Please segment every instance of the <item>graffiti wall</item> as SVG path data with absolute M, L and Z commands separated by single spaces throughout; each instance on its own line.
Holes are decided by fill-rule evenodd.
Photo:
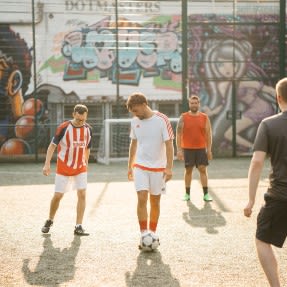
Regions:
M 3 77 L 1 83 L 1 109 L 3 109 L 1 127 L 1 155 L 15 155 L 35 153 L 35 138 L 37 138 L 37 143 L 41 148 L 46 147 L 51 136 L 48 132 L 43 131 L 50 124 L 48 104 L 75 101 L 99 102 L 103 98 L 110 100 L 114 100 L 116 96 L 116 86 L 120 85 L 120 95 L 126 97 L 135 89 L 144 91 L 148 94 L 150 99 L 167 96 L 176 100 L 181 100 L 181 49 L 180 16 L 156 17 L 140 23 L 126 18 L 121 18 L 116 31 L 115 21 L 108 17 L 100 16 L 97 22 L 93 16 L 91 21 L 76 19 L 73 15 L 65 17 L 58 15 L 52 16 L 48 14 L 47 19 L 49 26 L 43 25 L 36 26 L 36 86 L 34 87 L 32 72 L 33 50 L 31 38 L 25 38 L 26 34 L 31 34 L 31 30 L 27 33 L 23 27 L 19 30 L 17 26 L 9 25 L 1 25 L 0 59 L 3 67 L 7 67 L 7 76 Z M 17 48 L 17 41 L 21 43 L 24 49 Z M 15 89 L 10 93 L 9 84 Z M 10 70 L 12 74 L 9 79 Z
M 202 101 L 202 109 L 210 116 L 213 128 L 213 140 L 218 154 L 231 152 L 233 138 L 232 113 L 234 101 L 236 106 L 236 141 L 238 153 L 243 153 L 251 151 L 252 145 L 258 125 L 262 119 L 277 112 L 274 87 L 279 75 L 280 64 L 279 53 L 279 33 L 278 26 L 270 24 L 278 22 L 278 17 L 274 16 L 260 15 L 237 16 L 235 25 L 228 24 L 229 17 L 207 15 L 205 16 L 190 16 L 189 37 L 189 72 L 190 76 L 189 87 L 190 93 L 200 94 Z
M 107 16 L 103 13 L 73 13 L 71 1 L 66 1 L 65 11 L 58 11 L 48 6 L 41 20 L 36 26 L 36 39 L 34 52 L 31 25 L 0 24 L 0 156 L 10 155 L 33 154 L 36 150 L 44 153 L 51 137 L 50 125 L 62 121 L 62 115 L 56 111 L 51 111 L 50 104 L 62 104 L 78 101 L 92 103 L 116 99 L 117 90 L 124 100 L 133 91 L 140 90 L 147 94 L 149 100 L 181 101 L 182 63 L 182 41 L 187 39 L 188 53 L 189 94 L 198 94 L 201 98 L 202 108 L 211 118 L 216 154 L 228 154 L 232 148 L 233 132 L 232 119 L 234 104 L 236 108 L 236 145 L 239 152 L 249 152 L 258 124 L 264 117 L 274 114 L 277 110 L 274 94 L 274 85 L 279 76 L 279 15 L 259 15 L 237 16 L 236 21 L 231 24 L 234 15 L 189 14 L 188 23 L 188 34 L 186 39 L 182 39 L 182 25 L 180 13 L 161 13 L 160 6 L 144 7 L 156 11 L 155 15 L 146 14 L 139 20 L 138 16 L 121 13 L 116 26 L 115 16 Z M 36 66 L 36 76 L 33 75 L 33 60 Z M 56 120 L 51 118 L 52 113 L 56 114 Z
M 45 107 L 44 102 L 40 98 L 36 99 L 27 91 L 30 84 L 32 75 L 32 59 L 31 50 L 26 41 L 14 30 L 8 25 L 0 25 L 0 155 L 14 155 L 29 154 L 34 152 L 36 135 L 40 135 L 40 128 L 37 132 L 35 129 L 35 122 L 45 122 Z M 45 140 L 45 137 L 40 137 L 38 143 L 40 147 Z
M 57 30 L 53 36 L 53 45 L 49 51 L 50 56 L 41 63 L 39 75 L 39 84 L 46 82 L 47 78 L 56 85 L 61 86 L 67 93 L 73 90 L 81 99 L 87 99 L 88 97 L 99 98 L 103 96 L 115 97 L 115 84 L 121 85 L 121 94 L 126 95 L 130 93 L 131 87 L 143 90 L 147 90 L 151 98 L 168 93 L 180 100 L 181 92 L 181 29 L 179 16 L 167 16 L 160 19 L 156 18 L 140 23 L 127 18 L 121 18 L 116 31 L 114 20 L 109 17 L 101 18 L 97 21 L 92 20 L 88 23 L 73 19 L 66 19 L 61 27 L 63 27 L 62 31 Z M 52 21 L 58 22 L 55 15 Z

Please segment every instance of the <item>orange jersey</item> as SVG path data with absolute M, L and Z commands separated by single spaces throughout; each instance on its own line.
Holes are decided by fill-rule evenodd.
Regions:
M 56 173 L 67 176 L 72 176 L 87 171 L 87 168 L 85 154 L 86 149 L 90 149 L 91 143 L 92 132 L 91 128 L 87 123 L 81 127 L 74 127 L 70 121 L 66 121 L 57 127 L 56 133 L 53 139 L 53 143 L 58 145 L 57 169 Z
M 188 112 L 182 114 L 183 120 L 183 126 L 181 142 L 181 147 L 185 149 L 200 149 L 205 148 L 207 147 L 206 136 L 206 129 L 207 115 L 203 113 L 200 112 L 196 115 L 192 115 Z

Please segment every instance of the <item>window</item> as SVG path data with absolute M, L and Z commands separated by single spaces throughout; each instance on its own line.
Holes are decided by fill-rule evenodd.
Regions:
M 129 113 L 126 107 L 124 102 L 122 102 L 117 105 L 118 104 L 113 104 L 111 107 L 111 117 L 114 118 L 127 118 L 129 117 Z
M 158 111 L 163 113 L 169 117 L 176 117 L 177 115 L 177 108 L 178 104 L 176 103 L 158 103 Z

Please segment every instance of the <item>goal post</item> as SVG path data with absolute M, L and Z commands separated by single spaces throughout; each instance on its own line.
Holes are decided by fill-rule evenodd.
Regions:
M 130 125 L 131 119 L 105 119 L 104 122 L 100 137 L 98 153 L 97 154 L 97 161 L 101 163 L 108 164 L 111 162 L 119 161 L 123 161 L 128 159 L 129 140 L 129 135 Z
M 130 141 L 130 131 L 131 117 L 126 119 L 105 119 L 102 128 L 100 135 L 99 146 L 98 151 L 96 157 L 98 162 L 108 165 L 112 162 L 124 161 L 128 161 L 128 156 Z M 174 134 L 175 134 L 176 125 L 179 118 L 169 118 L 173 128 Z

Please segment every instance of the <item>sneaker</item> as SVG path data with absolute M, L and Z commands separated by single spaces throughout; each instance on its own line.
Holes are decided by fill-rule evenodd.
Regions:
M 84 229 L 83 229 L 81 225 L 77 226 L 76 226 L 74 230 L 74 234 L 76 235 L 83 236 L 88 236 L 89 234 L 90 233 L 86 233 Z
M 143 250 L 142 239 L 143 236 L 149 232 L 148 230 L 142 230 L 140 233 L 140 242 L 138 246 L 139 251 L 140 250 Z
M 205 200 L 203 201 L 209 202 L 213 200 L 211 196 L 210 197 L 209 193 L 206 193 L 203 198 Z
M 190 201 L 190 195 L 187 193 L 186 192 L 183 198 L 183 201 Z
M 50 228 L 53 224 L 53 221 L 49 219 L 48 221 L 47 219 L 44 225 L 41 230 L 43 234 L 44 233 L 48 233 L 50 229 Z

